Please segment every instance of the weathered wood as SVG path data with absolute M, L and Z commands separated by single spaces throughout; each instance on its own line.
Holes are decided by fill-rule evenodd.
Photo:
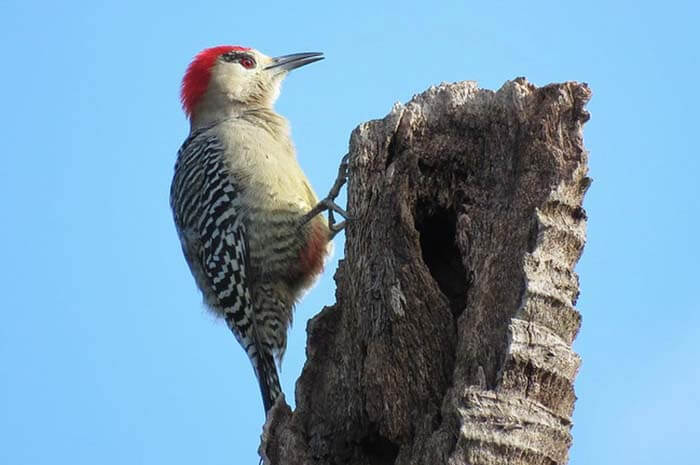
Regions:
M 345 256 L 336 272 L 337 302 L 308 322 L 307 361 L 296 388 L 296 409 L 293 413 L 286 404 L 277 404 L 268 418 L 260 450 L 266 464 L 565 464 L 571 442 L 571 419 L 575 398 L 573 383 L 580 361 L 570 347 L 581 322 L 575 307 L 579 282 L 573 270 L 584 245 L 586 215 L 580 204 L 589 185 L 581 128 L 589 116 L 584 107 L 591 94 L 586 85 L 573 82 L 537 88 L 522 78 L 506 83 L 498 92 L 479 89 L 473 81 L 437 86 L 394 108 L 384 119 L 361 124 L 352 134 L 350 144 L 349 213 Z

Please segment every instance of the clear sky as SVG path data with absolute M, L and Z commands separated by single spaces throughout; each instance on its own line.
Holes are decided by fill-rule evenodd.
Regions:
M 290 119 L 301 163 L 319 194 L 329 189 L 353 128 L 363 121 L 384 116 L 395 101 L 406 101 L 431 84 L 474 79 L 484 88 L 497 89 L 507 80 L 521 75 L 538 85 L 569 80 L 588 81 L 594 93 L 585 134 L 593 183 L 586 198 L 589 240 L 579 266 L 583 325 L 575 346 L 584 361 L 578 377 L 572 465 L 696 463 L 700 428 L 700 314 L 699 293 L 700 159 L 698 151 L 700 12 L 692 1 L 482 2 L 234 2 L 46 2 L 3 0 L 0 4 L 1 85 L 2 89 L 0 191 L 4 213 L 0 236 L 2 323 L 0 327 L 0 463 L 11 465 L 60 464 L 255 464 L 263 416 L 259 391 L 246 357 L 224 325 L 207 315 L 182 256 L 167 202 L 175 155 L 189 128 L 177 101 L 180 81 L 187 63 L 200 48 L 224 43 L 252 46 L 270 55 L 323 50 L 328 59 L 296 71 L 287 79 L 277 109 Z M 298 306 L 282 374 L 283 388 L 290 399 L 304 360 L 306 320 L 334 300 L 334 260 L 313 292 Z M 336 243 L 336 259 L 342 255 L 342 236 Z

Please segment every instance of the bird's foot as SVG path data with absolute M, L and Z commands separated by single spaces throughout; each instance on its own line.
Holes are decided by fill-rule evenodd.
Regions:
M 329 228 L 331 232 L 330 239 L 345 228 L 346 224 L 350 217 L 346 210 L 339 206 L 335 201 L 342 187 L 347 181 L 348 160 L 349 154 L 347 154 L 342 158 L 337 177 L 327 196 L 319 202 L 310 212 L 306 214 L 301 224 L 305 224 L 321 212 L 328 211 L 328 220 Z M 344 220 L 336 223 L 334 213 L 339 214 Z
M 347 212 L 339 206 L 332 200 L 327 198 L 322 201 L 328 208 L 328 226 L 331 232 L 330 236 L 331 241 L 338 233 L 344 229 L 349 218 L 349 216 Z M 342 221 L 336 222 L 334 215 L 334 212 L 339 214 L 343 219 Z

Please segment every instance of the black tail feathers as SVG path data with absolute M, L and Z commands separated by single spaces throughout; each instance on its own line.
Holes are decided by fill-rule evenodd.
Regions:
M 265 414 L 271 409 L 277 399 L 282 393 L 276 366 L 272 354 L 268 351 L 263 351 L 258 354 L 258 364 L 256 372 L 258 379 L 264 406 Z

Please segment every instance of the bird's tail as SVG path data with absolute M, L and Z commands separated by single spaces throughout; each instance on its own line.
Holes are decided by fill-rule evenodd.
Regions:
M 247 322 L 251 320 L 248 320 L 244 317 L 237 320 L 234 317 L 235 313 L 232 312 L 226 315 L 226 321 L 229 327 L 245 351 L 252 365 L 259 384 L 263 400 L 264 408 L 266 413 L 271 409 L 277 399 L 282 393 L 272 349 L 266 342 L 261 341 L 259 334 L 255 325 Z
M 277 399 L 282 393 L 277 371 L 272 352 L 264 347 L 259 347 L 256 357 L 252 359 L 255 372 L 258 379 L 264 406 L 266 414 L 271 409 Z

